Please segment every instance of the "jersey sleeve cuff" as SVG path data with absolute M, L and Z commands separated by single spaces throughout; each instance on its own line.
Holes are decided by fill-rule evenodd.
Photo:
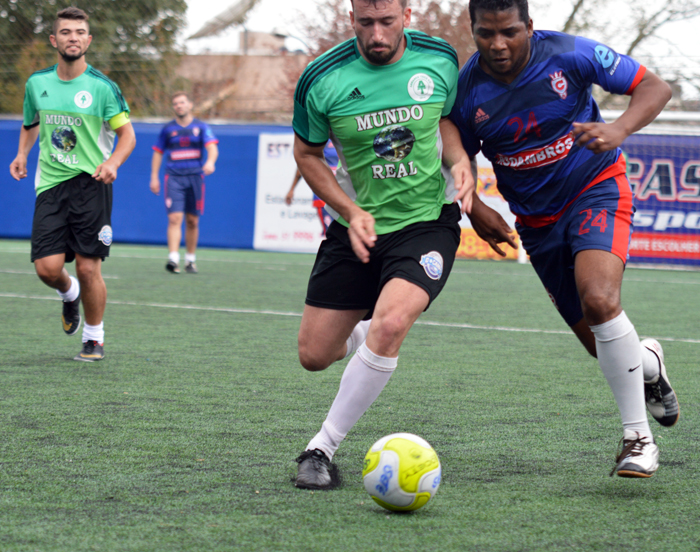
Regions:
M 634 79 L 628 90 L 624 93 L 627 95 L 631 95 L 636 87 L 641 81 L 646 73 L 646 66 L 640 66 Z
M 328 140 L 318 143 L 310 141 L 306 139 L 300 135 L 295 131 L 295 135 L 305 144 L 312 147 L 316 147 L 325 146 Z
M 27 124 L 23 124 L 23 128 L 26 130 L 29 130 L 39 125 L 39 122 L 35 122 L 28 125 Z
M 115 130 L 125 125 L 130 122 L 128 111 L 124 111 L 113 117 L 108 121 L 111 128 Z
M 156 146 L 152 146 L 152 149 L 157 152 L 161 154 L 165 153 L 163 152 L 165 151 Z
M 210 144 L 217 144 L 219 143 L 218 139 L 213 139 L 215 140 L 210 140 L 205 143 L 205 147 Z

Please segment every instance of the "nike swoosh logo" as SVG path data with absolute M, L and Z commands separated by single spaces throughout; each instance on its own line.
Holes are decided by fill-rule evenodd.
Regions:
M 64 331 L 69 331 L 72 327 L 72 325 L 66 322 L 64 318 L 62 316 L 62 322 Z
M 627 371 L 632 372 L 633 372 L 641 366 L 641 364 L 633 368 L 631 368 Z

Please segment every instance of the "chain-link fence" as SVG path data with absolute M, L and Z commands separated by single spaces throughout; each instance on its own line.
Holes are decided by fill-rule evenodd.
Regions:
M 176 36 L 184 24 L 185 0 L 90 0 L 76 6 L 87 12 L 93 40 L 86 57 L 87 61 L 119 85 L 131 107 L 134 117 L 170 115 L 169 94 L 176 89 L 188 88 L 189 84 L 176 71 L 180 56 L 175 42 Z M 56 52 L 48 40 L 58 10 L 70 5 L 56 0 L 0 0 L 0 114 L 22 114 L 25 81 L 34 71 L 56 64 Z

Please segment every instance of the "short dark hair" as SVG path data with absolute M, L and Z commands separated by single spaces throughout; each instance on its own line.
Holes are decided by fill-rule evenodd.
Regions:
M 89 17 L 86 12 L 74 6 L 70 6 L 59 11 L 55 20 L 52 27 L 52 32 L 55 36 L 58 28 L 58 24 L 60 19 L 74 20 L 81 20 L 86 22 L 89 30 Z
M 472 27 L 474 26 L 477 10 L 481 10 L 490 12 L 501 11 L 506 11 L 514 8 L 518 9 L 520 20 L 527 25 L 530 19 L 529 15 L 528 0 L 470 0 L 469 5 L 469 11 Z
M 181 96 L 185 96 L 189 102 L 191 100 L 188 93 L 184 91 L 181 90 L 173 92 L 170 96 L 171 102 L 176 98 Z
M 380 1 L 385 1 L 392 2 L 395 0 L 361 0 L 361 1 L 375 5 Z M 408 0 L 398 0 L 404 10 L 406 8 L 408 4 Z M 351 4 L 354 9 L 354 1 L 356 0 L 351 0 Z

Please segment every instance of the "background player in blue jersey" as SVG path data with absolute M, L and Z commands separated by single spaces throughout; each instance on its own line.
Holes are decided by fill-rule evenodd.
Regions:
M 182 234 L 181 229 L 184 212 L 186 224 L 185 238 L 186 252 L 186 261 L 185 270 L 190 273 L 196 273 L 196 250 L 199 233 L 199 217 L 204 213 L 205 188 L 204 177 L 213 173 L 218 155 L 218 141 L 206 123 L 194 118 L 192 114 L 193 105 L 185 92 L 177 92 L 172 95 L 172 107 L 176 117 L 163 128 L 153 149 L 150 189 L 157 196 L 160 191 L 159 172 L 164 154 L 166 156 L 165 179 L 165 203 L 169 221 L 167 235 L 169 259 L 165 269 L 176 274 L 180 272 L 179 264 L 180 258 L 179 249 Z M 205 149 L 207 159 L 203 164 Z
M 312 205 L 317 211 L 322 228 L 322 235 L 325 236 L 327 228 L 333 220 L 329 213 L 325 210 L 325 201 L 320 198 L 314 193 Z M 335 173 L 339 162 L 339 158 L 333 142 L 329 140 L 324 149 L 324 158 L 331 170 Z M 300 170 L 297 168 L 292 184 L 288 192 L 285 197 L 285 202 L 288 206 L 292 204 L 295 189 L 302 176 Z
M 632 230 L 633 198 L 619 146 L 626 137 L 653 121 L 672 95 L 668 85 L 634 60 L 592 40 L 558 33 L 534 31 L 526 0 L 471 0 L 469 7 L 477 53 L 461 68 L 457 99 L 450 117 L 459 129 L 466 152 L 473 157 L 481 150 L 492 163 L 500 191 L 516 216 L 516 227 L 533 265 L 554 304 L 591 355 L 596 356 L 618 404 L 624 428 L 622 448 L 613 471 L 624 477 L 651 477 L 658 467 L 658 448 L 654 442 L 645 411 L 645 401 L 653 417 L 664 426 L 674 425 L 679 416 L 678 402 L 667 378 L 661 346 L 654 340 L 640 340 L 620 304 L 621 285 Z M 476 232 L 500 254 L 499 242 L 516 246 L 506 223 L 475 196 L 470 217 Z M 615 123 L 605 124 L 590 91 L 594 83 L 613 93 L 631 95 L 629 107 Z M 457 132 L 446 127 L 443 132 Z

